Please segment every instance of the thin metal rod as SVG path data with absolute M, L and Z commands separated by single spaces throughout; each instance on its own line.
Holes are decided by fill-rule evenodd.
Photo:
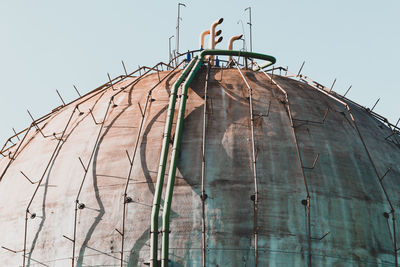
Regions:
M 98 122 L 97 122 L 91 109 L 89 107 L 89 112 L 92 118 L 96 125 L 102 124 Z
M 35 184 L 36 183 L 32 181 L 26 174 L 21 171 L 20 172 L 31 184 Z
M 205 190 L 205 170 L 206 164 L 205 160 L 206 138 L 207 114 L 208 116 L 207 109 L 207 103 L 208 83 L 210 76 L 211 64 L 208 64 L 208 66 L 205 83 L 204 92 L 203 116 L 202 141 L 202 151 L 201 174 L 201 189 L 202 211 L 202 266 L 205 267 L 206 265 L 206 235 L 205 206 L 206 197 Z
M 24 142 L 24 141 L 26 138 L 31 129 L 34 124 L 35 123 L 31 123 L 31 124 L 27 130 L 22 140 L 20 141 L 18 146 L 14 153 L 14 155 L 7 164 L 5 168 L 0 177 L 0 183 L 6 173 L 8 169 L 11 165 L 12 163 L 16 158 L 20 148 Z
M 176 39 L 176 52 L 179 56 L 179 37 L 180 21 L 181 20 L 180 13 L 180 6 L 182 6 L 186 7 L 186 5 L 182 3 L 178 3 L 178 15 L 177 19 L 176 34 L 177 38 Z
M 284 105 L 285 105 L 291 126 L 292 130 L 293 139 L 295 143 L 297 157 L 298 159 L 301 172 L 307 196 L 306 195 L 307 200 L 306 201 L 307 226 L 308 232 L 307 230 L 308 253 L 308 263 L 309 267 L 313 266 L 312 265 L 312 259 L 311 252 L 312 248 L 311 239 L 311 231 L 310 208 L 310 199 L 311 199 L 309 191 L 308 185 L 304 171 L 302 160 L 299 147 L 296 133 L 293 121 L 293 118 L 291 113 L 289 100 L 287 92 L 274 80 L 265 72 L 263 71 L 257 63 L 255 63 L 265 75 L 266 75 L 268 79 L 272 80 L 274 85 L 276 85 L 279 90 L 283 93 L 285 97 L 285 101 Z M 304 65 L 304 61 L 303 63 L 302 67 Z M 299 72 L 300 74 L 301 68 Z
M 19 251 L 13 250 L 3 246 L 1 246 L 1 248 L 8 251 L 16 254 L 17 253 L 22 251 Z
M 304 66 L 305 62 L 304 60 L 298 72 L 297 76 L 300 76 L 300 74 Z
M 343 96 L 345 97 L 352 87 L 352 85 L 350 85 L 349 88 L 348 88 Z
M 121 60 L 122 65 L 126 76 L 128 76 L 128 74 L 123 60 Z
M 15 129 L 13 127 L 12 129 L 15 135 L 18 140 L 19 142 L 20 140 L 20 139 Z
M 38 131 L 39 131 L 44 138 L 48 137 L 44 135 L 40 128 L 36 123 L 35 120 L 29 111 L 28 109 L 27 111 L 33 122 L 33 124 Z
M 250 52 L 254 51 L 252 49 L 252 22 L 251 11 L 251 7 L 247 7 L 244 11 L 249 10 L 249 22 L 247 24 L 249 25 L 250 31 Z
M 73 243 L 72 254 L 72 267 L 74 267 L 75 259 L 76 236 L 77 228 L 77 215 L 78 211 L 79 199 L 84 183 L 86 179 L 89 168 L 95 153 L 105 122 L 112 102 L 113 97 L 111 97 L 108 103 L 108 105 L 105 113 L 103 117 L 103 120 L 99 128 L 98 134 L 93 147 L 89 160 L 86 166 L 87 167 L 83 166 L 85 170 L 84 175 L 81 182 L 75 201 L 74 223 L 73 232 L 73 238 L 71 238 L 75 241 Z
M 73 86 L 75 90 L 79 96 L 80 97 L 82 97 L 79 91 L 75 85 L 73 85 Z
M 164 182 L 166 166 L 167 162 L 170 138 L 174 115 L 177 95 L 178 89 L 183 80 L 189 72 L 194 63 L 194 60 L 193 63 L 189 63 L 181 73 L 178 78 L 174 83 L 171 89 L 169 100 L 168 109 L 165 121 L 164 129 L 159 162 L 157 173 L 156 184 L 153 199 L 153 203 L 151 216 L 150 237 L 150 267 L 158 267 L 158 243 L 159 225 L 158 223 L 159 219 L 160 201 L 161 203 L 162 190 Z M 176 68 L 180 67 L 178 65 Z
M 87 170 L 81 158 L 82 157 L 78 157 L 79 161 L 80 161 L 81 165 L 83 168 L 86 173 L 87 171 Z
M 254 126 L 253 101 L 252 97 L 253 95 L 253 91 L 243 74 L 235 59 L 232 59 L 234 63 L 248 89 L 249 97 L 249 112 L 251 123 L 251 137 L 252 143 L 251 141 L 252 157 L 252 164 L 254 184 L 254 213 L 253 229 L 254 233 L 254 247 L 255 267 L 259 266 L 258 265 L 258 182 L 257 171 L 255 151 L 255 146 L 256 148 L 255 141 Z
M 113 83 L 111 79 L 109 73 L 107 73 L 108 78 L 112 88 L 112 90 L 115 90 L 113 84 Z
M 333 82 L 329 91 L 330 93 L 332 91 L 334 86 L 336 82 L 336 77 Z
M 28 219 L 29 209 L 43 180 L 51 164 L 55 158 L 57 152 L 61 146 L 62 142 L 61 140 L 64 136 L 69 125 L 75 113 L 76 108 L 74 108 L 62 133 L 61 139 L 57 142 L 57 145 L 53 151 L 52 155 L 51 156 L 41 177 L 38 182 L 34 192 L 27 206 L 25 214 L 24 236 L 23 259 L 23 265 L 21 266 L 25 267 L 26 257 L 26 246 L 28 226 Z
M 391 167 L 387 169 L 387 170 L 381 178 L 380 176 L 380 181 L 382 181 L 385 177 L 391 170 L 392 168 Z
M 378 98 L 378 99 L 375 103 L 371 109 L 372 112 L 380 100 L 380 98 Z
M 63 104 L 64 107 L 65 105 L 65 103 L 61 95 L 57 89 L 56 90 L 56 91 Z
M 317 87 L 310 84 L 312 87 L 329 97 L 342 104 L 346 109 L 352 121 L 358 135 L 367 155 L 371 165 L 372 166 L 380 185 L 382 190 L 391 209 L 391 213 L 394 215 L 395 211 L 394 207 L 386 190 L 384 186 L 383 181 L 381 181 L 379 173 L 376 166 L 363 137 L 356 121 L 348 104 L 345 102 L 328 93 L 323 90 L 322 90 Z M 394 237 L 394 248 L 395 266 L 397 267 L 398 265 L 397 252 L 397 239 L 395 235 Z M 393 216 L 393 221 L 395 221 L 395 216 Z
M 123 267 L 124 244 L 125 234 L 126 223 L 127 201 L 126 202 L 128 188 L 131 174 L 133 169 L 134 161 L 136 157 L 137 151 L 143 128 L 146 116 L 146 113 L 148 109 L 148 105 L 151 101 L 152 91 L 158 86 L 178 68 L 175 68 L 166 75 L 150 89 L 148 92 L 143 112 L 141 109 L 142 118 L 139 127 L 133 152 L 132 159 L 129 156 L 128 150 L 126 152 L 130 162 L 130 166 L 128 174 L 125 183 L 124 191 L 123 196 L 124 197 L 123 202 L 122 228 L 121 235 L 122 236 L 121 241 L 121 252 L 120 266 Z M 140 103 L 138 103 L 138 104 L 140 108 Z

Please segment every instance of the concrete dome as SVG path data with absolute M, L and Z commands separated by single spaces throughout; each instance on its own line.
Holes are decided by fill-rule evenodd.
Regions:
M 349 100 L 288 77 L 273 75 L 276 85 L 263 73 L 246 70 L 241 70 L 253 91 L 254 137 L 256 176 L 254 180 L 251 125 L 248 88 L 237 69 L 212 68 L 209 76 L 206 124 L 204 185 L 201 180 L 204 92 L 207 69 L 203 67 L 192 82 L 189 91 L 172 204 L 169 253 L 170 266 L 201 266 L 204 252 L 207 266 L 254 266 L 256 254 L 259 266 L 320 266 L 394 266 L 397 235 L 393 228 L 399 221 L 397 210 L 400 204 L 399 164 L 400 160 L 399 146 L 391 138 L 392 130 L 368 111 Z M 71 258 L 75 255 L 75 266 L 120 266 L 125 183 L 129 174 L 124 237 L 123 266 L 144 266 L 149 262 L 150 219 L 170 89 L 182 70 L 149 74 L 140 78 L 124 77 L 116 80 L 112 87 L 107 84 L 68 105 L 58 108 L 37 122 L 40 132 L 33 125 L 24 139 L 9 150 L 11 155 L 0 159 L 0 173 L 4 173 L 0 185 L 0 233 L 1 239 L 0 266 L 22 266 L 25 247 L 25 266 L 71 266 Z M 206 248 L 202 249 L 202 219 L 204 215 Z M 148 93 L 158 82 L 163 79 L 153 91 L 147 102 Z M 77 215 L 75 221 L 75 204 L 79 192 Z M 75 247 L 73 255 L 74 225 L 76 230 Z M 137 150 L 132 154 L 140 131 Z M 256 189 L 258 200 L 257 209 L 254 203 Z M 288 104 L 281 89 L 288 93 Z M 207 197 L 202 199 L 202 184 Z M 350 112 L 338 100 L 348 104 Z M 307 189 L 309 193 L 309 209 L 307 205 Z

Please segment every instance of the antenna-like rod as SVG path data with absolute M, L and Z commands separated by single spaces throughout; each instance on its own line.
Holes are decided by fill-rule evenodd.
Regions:
M 249 24 L 250 32 L 250 52 L 254 51 L 252 49 L 252 27 L 251 12 L 251 7 L 249 7 L 245 9 L 245 11 L 249 10 L 249 22 L 246 24 Z
M 169 63 L 170 63 L 173 57 L 171 49 L 171 39 L 175 36 L 173 35 L 169 37 Z
M 237 23 L 237 24 L 241 23 L 242 30 L 243 36 L 243 51 L 244 51 L 248 50 L 246 48 L 246 43 L 245 38 L 246 40 L 244 27 L 243 23 L 244 22 L 240 19 Z
M 176 36 L 176 54 L 179 55 L 179 27 L 181 18 L 180 15 L 180 6 L 182 6 L 186 7 L 186 5 L 182 3 L 178 3 L 178 15 L 177 19 L 176 34 L 177 38 Z

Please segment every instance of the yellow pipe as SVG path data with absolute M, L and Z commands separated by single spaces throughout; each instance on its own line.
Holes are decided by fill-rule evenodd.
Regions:
M 209 48 L 209 49 L 214 50 L 215 48 L 215 46 L 218 42 L 215 41 L 215 30 L 217 26 L 223 22 L 223 18 L 220 18 L 220 19 L 216 21 L 213 23 L 212 24 L 210 28 Z M 212 54 L 209 58 L 209 60 L 212 66 L 214 63 L 214 57 Z
M 210 30 L 205 30 L 207 31 L 203 31 L 200 35 L 200 47 L 201 49 L 205 49 L 204 44 L 204 40 L 206 36 L 210 34 Z
M 228 48 L 228 50 L 232 50 L 233 48 L 233 42 L 237 40 L 239 40 L 243 37 L 242 33 L 241 35 L 237 35 L 233 36 L 229 39 Z M 232 56 L 230 56 L 229 59 L 230 62 L 232 60 Z

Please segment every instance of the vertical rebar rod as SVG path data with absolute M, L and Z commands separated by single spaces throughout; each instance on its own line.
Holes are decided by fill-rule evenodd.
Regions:
M 75 202 L 74 220 L 73 235 L 72 262 L 72 267 L 74 267 L 75 261 L 75 253 L 76 241 L 77 221 L 77 216 L 79 200 L 80 195 L 85 181 L 87 176 L 87 174 L 98 144 L 108 113 L 110 107 L 113 99 L 113 97 L 111 97 L 108 104 L 106 111 L 103 117 L 103 120 L 99 128 L 98 134 L 95 142 L 88 162 L 85 169 L 85 172 L 76 197 Z
M 43 179 L 44 179 L 45 175 L 51 164 L 55 158 L 55 156 L 62 142 L 63 138 L 76 110 L 75 106 L 71 114 L 63 131 L 61 137 L 58 141 L 56 146 L 51 156 L 41 177 L 29 202 L 26 209 L 25 214 L 24 236 L 23 257 L 23 265 L 21 266 L 25 267 L 26 257 L 26 247 L 27 235 L 28 227 L 27 229 L 28 219 L 28 214 L 30 213 L 29 209 L 34 199 Z
M 290 108 L 290 104 L 287 92 L 274 80 L 263 70 L 260 67 L 257 63 L 255 63 L 260 69 L 267 77 L 267 78 L 271 80 L 274 85 L 277 86 L 280 91 L 284 94 L 285 98 L 285 104 L 287 111 L 292 130 L 292 133 L 295 144 L 297 157 L 299 162 L 303 180 L 305 186 L 307 197 L 306 195 L 307 201 L 306 205 L 307 211 L 307 226 L 308 230 L 307 232 L 308 254 L 308 263 L 309 267 L 313 266 L 312 265 L 312 257 L 311 252 L 312 248 L 311 243 L 311 231 L 310 208 L 310 195 L 308 185 L 304 171 L 302 160 L 299 147 L 292 116 Z M 304 61 L 303 63 L 302 68 L 304 64 Z
M 202 138 L 202 151 L 201 174 L 201 189 L 202 211 L 202 266 L 205 267 L 206 263 L 206 232 L 205 211 L 205 202 L 206 198 L 205 189 L 205 157 L 206 139 L 206 135 L 207 117 L 208 113 L 207 112 L 207 103 L 208 83 L 210 75 L 211 66 L 212 65 L 208 64 L 208 68 L 206 76 L 204 91 L 203 117 Z
M 245 78 L 237 63 L 235 59 L 232 59 L 234 63 L 248 89 L 249 97 L 249 109 L 251 129 L 251 138 L 252 160 L 252 164 L 254 184 L 254 207 L 253 205 L 254 211 L 254 220 L 253 224 L 254 230 L 253 228 L 254 236 L 254 245 L 255 267 L 259 266 L 258 265 L 258 182 L 257 171 L 255 151 L 255 142 L 254 125 L 253 102 L 252 95 L 253 97 L 253 91 L 249 84 Z
M 134 148 L 133 153 L 132 159 L 130 159 L 130 166 L 127 178 L 125 184 L 123 196 L 124 197 L 123 202 L 123 207 L 122 226 L 121 237 L 122 235 L 121 242 L 121 252 L 120 267 L 124 266 L 123 265 L 124 244 L 125 234 L 126 219 L 127 201 L 126 202 L 128 188 L 131 174 L 133 169 L 133 166 L 136 154 L 140 139 L 141 133 L 143 128 L 147 110 L 148 108 L 148 104 L 150 101 L 152 93 L 153 90 L 158 86 L 178 68 L 179 67 L 177 67 L 172 70 L 154 85 L 149 91 L 147 95 L 146 101 L 143 112 L 141 112 L 142 117 L 141 120 Z
M 365 141 L 363 137 L 356 121 L 348 104 L 345 102 L 317 87 L 312 85 L 309 85 L 312 87 L 322 93 L 338 102 L 343 105 L 346 109 L 351 119 L 362 144 L 370 162 L 371 166 L 372 166 L 378 180 L 382 190 L 388 203 L 390 207 L 393 218 L 391 218 L 395 221 L 395 217 L 394 216 L 395 210 L 393 205 L 381 179 L 379 173 L 371 155 Z M 397 240 L 396 236 L 394 236 L 393 243 L 394 248 L 395 266 L 397 267 L 398 265 L 397 252 Z M 395 226 L 395 222 L 394 223 Z

